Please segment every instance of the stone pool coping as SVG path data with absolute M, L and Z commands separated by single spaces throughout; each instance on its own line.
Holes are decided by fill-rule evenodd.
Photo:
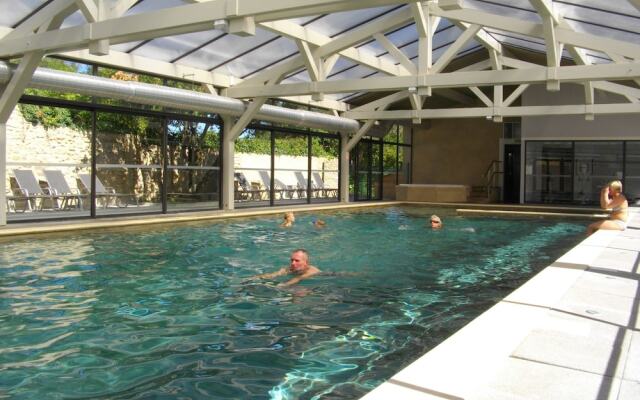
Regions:
M 640 399 L 640 321 L 638 315 L 640 292 L 640 210 L 631 208 L 629 228 L 625 231 L 599 231 L 587 238 L 508 296 L 440 344 L 365 396 L 361 400 L 396 399 L 410 400 L 439 399 L 480 399 L 484 400 L 541 399 L 583 400 L 588 399 Z
M 256 208 L 238 209 L 229 211 L 217 210 L 163 214 L 137 215 L 114 217 L 102 217 L 94 219 L 87 218 L 71 220 L 44 220 L 29 222 L 13 223 L 0 227 L 0 240 L 4 241 L 14 239 L 21 236 L 46 235 L 77 231 L 98 231 L 106 229 L 141 228 L 151 225 L 156 225 L 182 223 L 195 223 L 214 220 L 245 217 L 272 215 L 280 215 L 286 211 L 304 212 L 352 209 L 399 205 L 408 205 L 431 206 L 439 208 L 453 208 L 463 210 L 474 210 L 478 213 L 512 215 L 563 217 L 578 216 L 582 218 L 592 218 L 603 217 L 599 210 L 594 208 L 491 204 L 456 203 L 417 202 L 395 201 L 382 201 L 378 202 L 327 203 L 312 205 L 305 204 L 299 205 L 287 205 L 264 208 Z

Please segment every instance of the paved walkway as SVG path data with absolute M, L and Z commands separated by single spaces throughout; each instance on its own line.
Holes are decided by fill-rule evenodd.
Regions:
M 367 400 L 458 399 L 508 400 L 517 399 L 563 400 L 618 399 L 623 400 L 640 399 L 640 321 L 638 315 L 640 292 L 640 210 L 634 208 L 627 231 L 600 231 L 589 237 L 492 308 L 363 398 Z

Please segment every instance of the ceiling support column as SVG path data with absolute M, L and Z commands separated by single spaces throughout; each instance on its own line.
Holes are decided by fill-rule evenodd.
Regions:
M 221 184 L 222 190 L 222 207 L 224 211 L 229 211 L 234 209 L 235 205 L 235 185 L 234 181 L 235 171 L 234 167 L 235 151 L 235 138 L 230 134 L 234 122 L 232 117 L 223 115 L 223 137 L 221 150 L 223 163 L 222 168 Z
M 0 226 L 6 225 L 6 215 L 7 211 L 6 206 L 6 188 L 7 175 L 6 162 L 7 156 L 6 135 L 6 124 L 14 109 L 24 90 L 30 82 L 33 74 L 44 54 L 41 50 L 24 55 L 18 67 L 8 83 L 4 87 L 1 92 L 0 101 L 0 180 L 2 183 L 0 185 Z
M 349 156 L 350 152 L 347 148 L 347 144 L 349 140 L 349 135 L 346 133 L 341 133 L 340 163 L 340 172 L 339 170 L 340 177 L 339 181 L 340 183 L 340 187 L 339 189 L 340 197 L 339 201 L 343 203 L 348 203 L 350 194 L 349 191 Z
M 6 195 L 7 187 L 6 160 L 6 123 L 0 121 L 0 226 L 3 226 L 7 224 L 7 193 Z

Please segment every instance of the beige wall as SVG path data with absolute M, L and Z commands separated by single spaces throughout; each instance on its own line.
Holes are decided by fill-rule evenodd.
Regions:
M 412 183 L 421 184 L 461 184 L 473 186 L 479 186 L 486 185 L 486 180 L 483 175 L 492 160 L 499 160 L 499 141 L 502 135 L 502 124 L 483 119 L 475 118 L 473 119 L 451 119 L 433 120 L 429 123 L 414 126 L 413 147 L 413 178 Z

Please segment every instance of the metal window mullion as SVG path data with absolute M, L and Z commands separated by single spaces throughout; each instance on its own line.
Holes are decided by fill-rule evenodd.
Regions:
M 168 181 L 169 177 L 168 172 L 168 150 L 168 118 L 164 116 L 163 121 L 163 132 L 161 140 L 162 155 L 161 164 L 162 162 L 161 185 L 161 201 L 162 213 L 165 214 L 168 212 L 168 206 L 167 202 L 168 196 Z
M 269 195 L 270 198 L 269 201 L 270 206 L 274 206 L 275 202 L 275 190 L 274 192 L 275 174 L 275 131 L 270 130 L 271 148 L 271 167 Z
M 97 138 L 98 133 L 97 130 L 97 113 L 94 109 L 92 112 L 92 130 L 91 153 L 91 174 L 90 181 L 91 179 L 90 198 L 90 218 L 96 218 L 96 192 L 95 188 L 96 174 L 96 160 Z
M 311 203 L 312 187 L 311 179 L 312 179 L 311 173 L 312 167 L 312 139 L 311 135 L 308 135 L 307 138 L 308 142 L 307 155 L 308 160 L 307 181 L 307 203 L 309 204 Z

